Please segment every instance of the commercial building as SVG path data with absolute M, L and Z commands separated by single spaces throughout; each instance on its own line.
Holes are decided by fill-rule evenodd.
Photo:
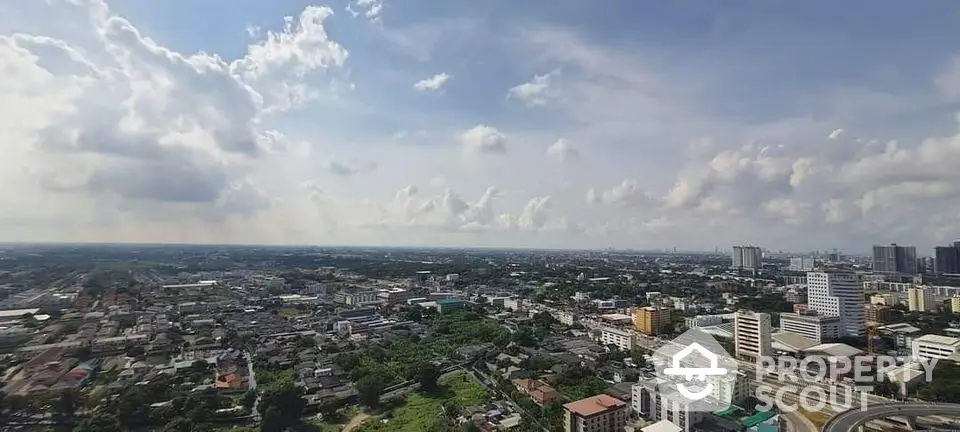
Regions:
M 671 322 L 671 311 L 669 308 L 648 306 L 646 307 L 637 308 L 635 312 L 635 329 L 640 332 L 647 335 L 656 335 L 661 334 L 669 329 Z
M 451 311 L 464 309 L 466 306 L 466 302 L 462 300 L 452 299 L 442 299 L 436 301 L 436 305 L 438 313 L 447 313 Z
M 876 273 L 893 273 L 916 274 L 918 269 L 916 250 L 915 246 L 902 246 L 895 244 L 889 245 L 877 245 L 873 246 L 873 271 Z
M 628 351 L 633 348 L 634 334 L 629 331 L 611 327 L 602 327 L 601 330 L 600 341 L 602 345 L 613 345 L 622 350 Z
M 334 296 L 334 302 L 336 303 L 353 306 L 366 306 L 380 303 L 379 292 L 371 290 L 364 290 L 362 291 L 343 291 L 337 292 Z
M 899 296 L 895 293 L 883 293 L 881 294 L 876 294 L 870 297 L 870 303 L 874 305 L 880 305 L 890 307 L 897 305 L 899 302 Z
M 734 333 L 736 356 L 754 358 L 771 355 L 772 349 L 771 335 L 772 331 L 771 326 L 771 319 L 769 314 L 765 313 L 743 311 L 735 313 Z
M 564 427 L 565 432 L 619 432 L 624 430 L 628 417 L 628 405 L 621 400 L 605 394 L 601 394 L 562 405 L 565 410 Z
M 663 388 L 675 386 L 675 383 L 669 382 L 661 378 L 642 379 L 631 388 L 631 408 L 634 413 L 653 422 L 670 422 L 684 432 L 692 432 L 699 429 L 695 426 L 709 414 L 690 408 L 690 401 L 675 391 L 662 391 Z M 707 383 L 712 387 L 708 397 L 714 400 L 727 402 L 733 405 L 741 403 L 750 393 L 749 382 L 744 374 L 738 372 L 733 374 L 715 375 L 707 376 Z
M 742 269 L 760 269 L 762 265 L 762 250 L 760 247 L 752 246 L 734 246 L 732 256 L 732 267 Z
M 795 333 L 815 341 L 819 344 L 828 342 L 832 342 L 840 338 L 840 331 L 841 321 L 839 316 L 826 316 L 809 314 L 791 313 L 780 313 L 780 328 L 782 331 Z
M 788 270 L 796 271 L 800 271 L 804 272 L 813 270 L 813 269 L 816 264 L 816 260 L 811 257 L 795 257 L 790 259 L 790 264 Z
M 697 316 L 685 318 L 685 323 L 688 328 L 695 328 L 711 326 L 721 324 L 723 321 L 723 315 L 697 315 Z
M 936 310 L 936 304 L 933 291 L 922 287 L 912 287 L 907 290 L 908 308 L 910 312 L 924 312 Z
M 865 321 L 869 323 L 882 324 L 889 322 L 892 318 L 892 309 L 889 307 L 880 305 L 870 304 L 864 306 Z
M 954 297 L 950 299 L 951 309 L 952 313 L 956 314 L 960 314 L 960 297 Z
M 951 337 L 930 334 L 912 339 L 912 354 L 914 357 L 930 359 L 946 359 L 954 355 L 960 348 L 960 339 Z
M 854 273 L 844 272 L 807 272 L 808 306 L 820 315 L 829 316 L 838 316 L 841 320 L 841 336 L 860 337 L 864 334 L 865 324 L 863 305 L 863 285 L 856 283 Z
M 960 241 L 954 241 L 952 245 L 948 246 L 941 246 L 935 247 L 934 267 L 934 271 L 939 274 L 960 274 Z

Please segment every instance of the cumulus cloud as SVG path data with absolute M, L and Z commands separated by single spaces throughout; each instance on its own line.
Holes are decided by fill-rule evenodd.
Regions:
M 550 157 L 562 162 L 569 162 L 576 159 L 579 159 L 580 153 L 578 149 L 574 147 L 570 141 L 561 137 L 546 148 L 546 154 Z
M 559 70 L 555 70 L 548 73 L 540 75 L 536 75 L 528 82 L 520 84 L 509 89 L 507 93 L 507 98 L 520 100 L 529 106 L 542 106 L 547 104 L 549 99 L 556 96 L 556 91 L 551 86 L 551 81 L 560 74 Z
M 428 78 L 427 78 L 417 82 L 413 85 L 414 89 L 421 91 L 436 91 L 441 89 L 451 77 L 445 73 L 440 73 Z
M 460 134 L 459 140 L 466 151 L 479 154 L 499 154 L 506 153 L 507 149 L 507 137 L 495 128 L 493 127 L 481 124 L 474 127 Z

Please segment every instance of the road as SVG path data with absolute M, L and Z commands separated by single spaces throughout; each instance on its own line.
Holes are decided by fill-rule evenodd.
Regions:
M 908 403 L 899 402 L 883 404 L 870 405 L 866 411 L 856 408 L 845 411 L 831 418 L 822 428 L 823 432 L 852 432 L 859 426 L 872 420 L 893 417 L 900 417 L 913 418 L 926 416 L 947 415 L 960 417 L 960 404 L 924 403 Z
M 789 413 L 782 413 L 782 417 L 785 419 L 787 432 L 817 432 L 816 426 L 805 416 L 797 412 L 791 412 Z

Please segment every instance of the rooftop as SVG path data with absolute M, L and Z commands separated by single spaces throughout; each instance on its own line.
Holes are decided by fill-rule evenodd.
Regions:
M 583 417 L 587 417 L 591 416 L 615 409 L 625 407 L 626 403 L 609 395 L 601 394 L 563 405 L 565 409 L 575 414 Z
M 920 341 L 938 344 L 945 345 L 956 345 L 960 344 L 960 339 L 954 337 L 935 335 L 931 334 L 927 334 L 922 336 L 915 339 L 915 341 Z

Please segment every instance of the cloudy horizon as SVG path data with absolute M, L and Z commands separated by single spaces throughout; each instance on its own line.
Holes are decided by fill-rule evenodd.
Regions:
M 746 1 L 734 3 L 610 1 L 603 9 L 575 0 L 560 0 L 550 9 L 510 2 L 358 0 L 311 4 L 300 0 L 177 2 L 123 0 L 51 0 L 0 4 L 0 124 L 4 157 L 0 177 L 0 241 L 451 246 L 710 250 L 751 243 L 773 250 L 867 252 L 871 244 L 915 244 L 922 255 L 960 235 L 960 3 Z

